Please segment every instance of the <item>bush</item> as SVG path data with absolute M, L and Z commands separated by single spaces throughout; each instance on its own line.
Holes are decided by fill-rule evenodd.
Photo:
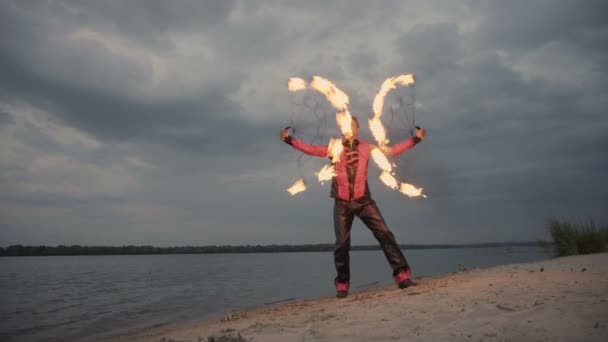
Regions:
M 593 220 L 588 220 L 587 224 L 577 224 L 570 222 L 553 219 L 548 220 L 548 227 L 554 242 L 554 248 L 556 256 L 561 256 L 596 253 L 607 251 L 608 235 L 608 226 L 598 227 Z

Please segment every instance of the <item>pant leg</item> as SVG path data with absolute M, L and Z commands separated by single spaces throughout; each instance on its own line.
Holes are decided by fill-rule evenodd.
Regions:
M 334 261 L 337 274 L 336 279 L 342 282 L 346 282 L 350 280 L 349 256 L 350 244 L 351 241 L 350 236 L 351 229 L 354 217 L 354 213 L 345 202 L 336 198 L 334 206 L 334 228 L 335 234 Z
M 358 215 L 365 224 L 372 232 L 379 243 L 393 271 L 394 275 L 400 270 L 410 268 L 398 245 L 393 234 L 389 229 L 384 220 L 374 200 L 372 200 L 363 206 Z

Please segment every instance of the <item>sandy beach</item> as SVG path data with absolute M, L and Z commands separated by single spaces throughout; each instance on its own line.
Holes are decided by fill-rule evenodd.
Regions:
M 451 274 L 417 280 L 416 286 L 401 290 L 392 285 L 385 285 L 353 292 L 346 299 L 323 298 L 285 303 L 232 313 L 223 318 L 186 325 L 173 325 L 140 332 L 134 335 L 113 337 L 111 341 L 316 341 L 538 341 L 605 341 L 608 337 L 608 253 L 560 258 L 535 263 L 507 265 L 484 269 L 466 270 Z

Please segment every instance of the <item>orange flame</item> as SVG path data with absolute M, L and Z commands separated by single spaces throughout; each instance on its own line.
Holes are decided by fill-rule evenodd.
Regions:
M 385 147 L 389 142 L 386 135 L 386 131 L 382 123 L 381 118 L 383 111 L 385 98 L 389 91 L 399 86 L 409 86 L 415 84 L 415 78 L 414 74 L 405 74 L 395 77 L 387 78 L 382 84 L 380 89 L 374 98 L 373 107 L 374 116 L 369 121 L 369 126 L 373 136 L 381 149 Z M 392 169 L 391 165 L 383 151 L 379 149 L 374 149 L 371 153 L 372 157 L 376 163 L 383 171 L 380 176 L 380 180 L 386 185 L 391 188 L 397 190 L 410 197 L 417 197 L 421 196 L 427 198 L 422 193 L 423 188 L 416 188 L 414 185 L 406 183 L 398 183 L 394 176 L 390 173 Z
M 352 118 L 348 110 L 345 111 L 336 113 L 336 118 L 338 126 L 339 126 L 342 133 L 347 138 L 352 136 L 352 131 L 351 122 Z
M 399 188 L 398 187 L 398 183 L 397 181 L 389 172 L 383 171 L 380 175 L 379 177 L 382 182 L 387 186 L 390 188 L 395 189 Z
M 425 198 L 427 198 L 427 196 L 423 194 L 422 195 L 423 188 L 416 188 L 414 185 L 406 183 L 401 183 L 399 189 L 400 192 L 410 197 L 417 197 L 421 196 Z
M 314 76 L 310 85 L 310 87 L 322 93 L 335 109 L 337 109 L 336 117 L 337 123 L 341 130 L 342 134 L 348 137 L 352 136 L 351 121 L 351 116 L 348 110 L 349 99 L 347 95 L 330 81 L 319 76 Z
M 385 145 L 389 143 L 389 141 L 386 137 L 386 131 L 379 117 L 372 117 L 374 118 L 368 120 L 369 122 L 369 127 L 371 131 L 373 136 L 380 146 Z
M 306 186 L 303 178 L 300 178 L 289 188 L 287 190 L 292 196 L 297 194 L 306 190 Z
M 333 165 L 328 164 L 324 165 L 322 169 L 317 173 L 316 174 L 320 183 L 322 184 L 326 181 L 328 181 L 332 179 L 336 174 L 334 165 Z
M 330 140 L 328 146 L 329 155 L 332 159 L 332 163 L 337 163 L 343 150 L 343 145 L 341 139 L 337 138 L 330 138 Z
M 392 167 L 389 161 L 383 152 L 378 148 L 373 148 L 371 151 L 371 156 L 374 161 L 378 166 L 382 170 L 390 173 L 392 171 Z
M 300 78 L 290 78 L 288 81 L 288 90 L 294 92 L 294 91 L 305 90 L 308 85 L 306 81 Z
M 312 88 L 317 90 L 326 96 L 327 100 L 331 103 L 333 107 L 340 111 L 345 111 L 349 103 L 349 99 L 347 95 L 343 91 L 338 88 L 330 81 L 326 79 L 319 76 L 314 76 L 310 85 Z
M 415 83 L 415 78 L 414 74 L 406 74 L 395 77 L 391 77 L 386 79 L 383 83 L 373 102 L 373 111 L 375 117 L 379 117 L 383 114 L 383 110 L 384 102 L 385 97 L 390 90 L 394 89 L 398 86 L 407 86 L 411 85 Z
M 305 89 L 309 87 L 322 93 L 330 103 L 337 111 L 336 118 L 337 123 L 343 135 L 347 137 L 352 136 L 351 121 L 351 116 L 348 110 L 349 99 L 347 95 L 330 81 L 320 76 L 314 76 L 311 82 L 309 83 L 300 78 L 290 78 L 288 81 L 288 87 L 289 91 L 297 91 Z
M 415 83 L 415 78 L 413 74 L 405 74 L 395 77 L 387 78 L 383 83 L 379 91 L 374 98 L 373 107 L 373 111 L 374 115 L 372 119 L 369 120 L 370 128 L 374 137 L 379 145 L 384 145 L 389 143 L 388 139 L 386 137 L 386 132 L 380 119 L 383 113 L 384 101 L 387 94 L 390 90 L 394 89 L 398 86 L 408 86 Z

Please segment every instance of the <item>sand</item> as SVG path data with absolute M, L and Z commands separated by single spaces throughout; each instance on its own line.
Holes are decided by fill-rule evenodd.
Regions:
M 608 341 L 608 253 L 568 257 L 540 262 L 500 266 L 488 269 L 475 269 L 419 280 L 416 286 L 401 290 L 391 284 L 350 294 L 346 299 L 324 298 L 286 303 L 233 313 L 224 318 L 187 325 L 177 325 L 141 332 L 135 335 L 114 337 L 113 341 L 293 341 L 532 341 Z

